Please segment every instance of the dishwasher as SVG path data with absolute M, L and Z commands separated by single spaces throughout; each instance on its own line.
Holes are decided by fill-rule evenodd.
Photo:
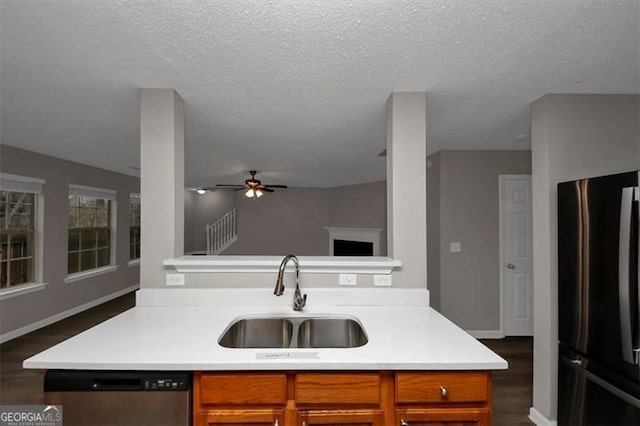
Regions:
M 62 405 L 63 422 L 65 426 L 157 426 L 161 425 L 172 426 L 191 425 L 191 373 L 185 372 L 115 371 L 71 370 L 49 370 L 45 373 L 44 384 L 45 405 Z

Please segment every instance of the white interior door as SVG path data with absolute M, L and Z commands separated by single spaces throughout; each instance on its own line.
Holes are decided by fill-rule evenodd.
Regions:
M 531 175 L 509 175 L 500 177 L 500 211 L 501 255 L 502 327 L 504 334 L 508 336 L 522 336 L 533 335 L 533 268 Z

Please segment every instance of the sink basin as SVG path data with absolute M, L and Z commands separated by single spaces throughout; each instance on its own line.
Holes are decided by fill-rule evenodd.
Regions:
M 368 339 L 363 329 L 358 322 L 347 318 L 316 318 L 304 320 L 299 326 L 297 338 L 298 347 L 311 348 L 350 348 L 363 346 L 367 343 Z
M 290 347 L 293 334 L 293 323 L 285 318 L 249 318 L 238 320 L 230 326 L 219 340 L 219 344 L 224 347 L 233 348 L 286 348 Z
M 358 321 L 350 318 L 340 317 L 326 317 L 263 317 L 238 319 L 229 326 L 220 338 L 218 342 L 221 346 L 229 348 L 351 348 L 365 345 L 368 341 L 365 331 Z

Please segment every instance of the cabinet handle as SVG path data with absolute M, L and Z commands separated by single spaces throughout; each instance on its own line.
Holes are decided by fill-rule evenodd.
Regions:
M 401 421 L 400 425 L 403 426 L 409 426 L 409 422 L 408 424 L 404 419 L 401 419 Z
M 440 386 L 440 392 L 442 399 L 448 399 L 449 393 L 446 387 L 442 386 Z

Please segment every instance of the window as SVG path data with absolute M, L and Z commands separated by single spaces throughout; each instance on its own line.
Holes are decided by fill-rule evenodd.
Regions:
M 38 250 L 40 245 L 38 230 L 39 217 L 37 211 L 39 198 L 45 181 L 38 179 L 0 173 L 0 288 L 5 288 L 27 283 L 32 283 L 41 278 L 39 272 L 40 266 L 37 262 L 41 261 Z
M 68 238 L 68 274 L 74 274 L 80 272 L 112 265 L 115 257 L 115 191 L 91 188 L 71 184 L 69 191 Z
M 129 256 L 130 260 L 140 259 L 140 215 L 141 211 L 140 194 L 130 194 L 129 211 L 129 245 L 130 249 Z

